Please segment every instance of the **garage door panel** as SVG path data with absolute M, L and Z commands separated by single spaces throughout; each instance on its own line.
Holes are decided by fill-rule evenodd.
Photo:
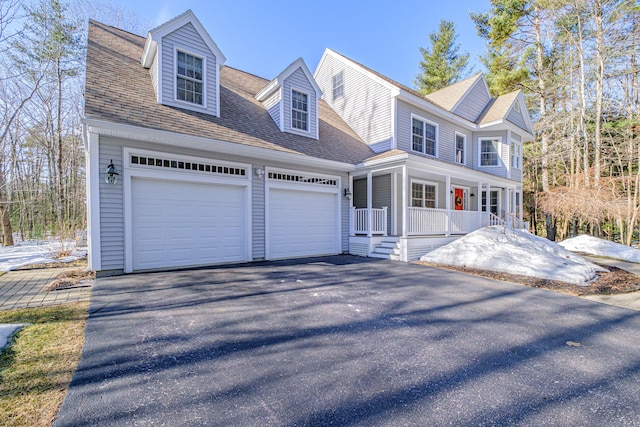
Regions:
M 223 262 L 246 261 L 247 232 L 244 228 L 246 216 L 245 187 L 214 184 L 144 179 L 133 177 L 132 182 L 132 223 L 133 269 L 137 270 L 210 264 Z
M 277 189 L 270 189 L 269 204 L 269 254 L 272 259 L 291 257 L 333 254 L 337 252 L 337 232 L 339 225 L 337 215 L 337 196 L 331 193 Z

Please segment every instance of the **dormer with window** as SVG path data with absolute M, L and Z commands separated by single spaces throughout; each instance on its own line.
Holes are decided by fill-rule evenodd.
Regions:
M 256 95 L 256 99 L 262 103 L 269 113 L 280 131 L 318 139 L 318 102 L 322 94 L 312 75 L 303 60 L 299 58 L 289 66 Z
M 141 60 L 142 65 L 149 69 L 158 103 L 205 113 L 220 117 L 220 71 L 226 59 L 192 11 L 188 11 L 152 30 L 148 34 Z

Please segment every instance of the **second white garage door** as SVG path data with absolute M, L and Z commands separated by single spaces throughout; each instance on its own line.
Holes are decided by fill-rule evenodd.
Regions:
M 244 187 L 237 186 L 150 179 L 133 177 L 131 182 L 132 192 L 132 244 L 133 270 L 203 265 L 226 262 L 245 261 L 247 256 L 246 207 Z
M 340 236 L 340 226 L 337 214 L 337 208 L 338 198 L 335 193 L 329 193 L 271 188 L 269 192 L 269 222 L 268 226 L 269 234 L 268 242 L 270 259 L 335 254 L 340 252 L 339 240 Z

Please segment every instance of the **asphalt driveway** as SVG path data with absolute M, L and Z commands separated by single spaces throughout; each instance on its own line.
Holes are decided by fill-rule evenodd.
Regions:
M 416 265 L 345 256 L 197 270 L 135 275 L 98 279 L 94 287 L 83 356 L 55 426 L 119 426 L 128 425 L 206 426 L 404 425 L 640 425 L 640 313 L 547 291 Z

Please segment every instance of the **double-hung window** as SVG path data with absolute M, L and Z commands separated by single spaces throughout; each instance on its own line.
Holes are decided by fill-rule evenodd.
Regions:
M 412 120 L 412 150 L 418 152 L 434 156 L 436 156 L 437 148 L 437 125 L 433 123 L 414 117 Z
M 292 90 L 292 122 L 291 124 L 292 128 L 305 131 L 309 131 L 308 116 L 308 95 L 304 93 L 294 90 Z
M 516 169 L 520 169 L 521 165 L 520 144 L 515 141 L 511 141 L 511 167 Z
M 489 139 L 480 139 L 480 166 L 499 166 L 499 157 L 498 153 L 500 140 L 495 138 Z
M 332 88 L 333 100 L 336 100 L 344 95 L 344 75 L 343 71 L 341 71 L 332 77 Z
M 412 182 L 411 195 L 411 207 L 417 207 L 436 208 L 436 186 L 428 183 Z
M 465 164 L 465 154 L 466 136 L 462 134 L 455 132 L 455 142 L 456 146 L 455 151 L 455 159 L 456 163 Z
M 181 51 L 177 51 L 176 96 L 177 100 L 183 101 L 199 105 L 204 105 L 204 74 L 203 59 L 186 53 Z

